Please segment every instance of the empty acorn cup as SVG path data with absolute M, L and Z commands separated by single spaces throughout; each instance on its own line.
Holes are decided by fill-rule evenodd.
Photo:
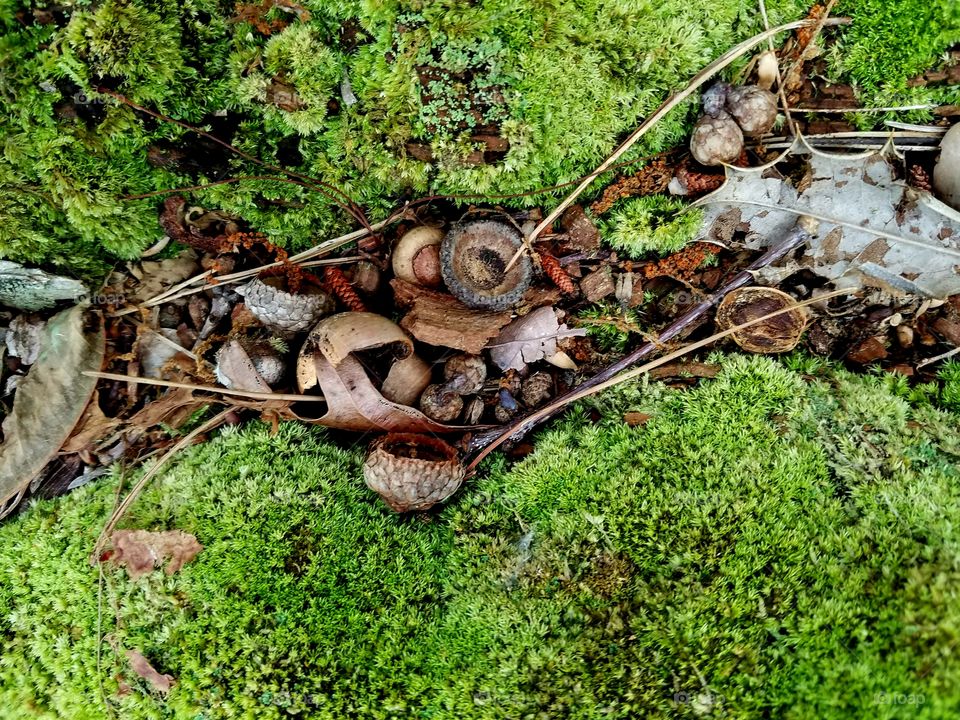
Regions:
M 508 270 L 509 264 L 523 244 L 522 234 L 510 224 L 490 219 L 481 219 L 458 224 L 448 232 L 441 245 L 440 258 L 443 281 L 452 294 L 468 306 L 479 309 L 504 310 L 516 304 L 529 286 L 532 278 L 532 264 L 529 256 L 523 253 Z

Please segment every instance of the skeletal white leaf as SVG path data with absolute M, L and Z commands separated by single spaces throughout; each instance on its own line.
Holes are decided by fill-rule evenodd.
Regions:
M 529 364 L 555 355 L 558 351 L 557 340 L 566 337 L 587 334 L 584 329 L 571 329 L 559 323 L 555 311 L 552 307 L 542 307 L 511 322 L 500 333 L 488 346 L 493 362 L 502 370 L 512 369 L 520 370 Z
M 821 222 L 818 235 L 808 245 L 796 268 L 808 268 L 842 286 L 862 283 L 898 294 L 913 294 L 939 298 L 960 293 L 960 214 L 927 193 L 910 187 L 895 179 L 892 150 L 855 155 L 826 154 L 813 149 L 800 140 L 776 162 L 757 168 L 726 168 L 727 180 L 721 188 L 696 202 L 707 210 L 701 240 L 730 244 L 743 234 L 743 245 L 752 249 L 762 249 L 790 230 L 798 216 L 809 216 Z M 791 179 L 780 174 L 776 166 L 789 155 L 808 154 L 809 170 L 798 188 Z

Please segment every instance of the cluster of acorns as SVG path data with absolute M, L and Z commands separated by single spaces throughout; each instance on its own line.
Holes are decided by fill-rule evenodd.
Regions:
M 697 162 L 709 166 L 734 163 L 744 151 L 744 137 L 757 137 L 770 131 L 776 122 L 778 111 L 777 98 L 772 92 L 756 85 L 733 86 L 722 82 L 714 85 L 702 94 L 702 103 L 704 114 L 695 125 L 691 136 L 690 147 L 691 153 Z

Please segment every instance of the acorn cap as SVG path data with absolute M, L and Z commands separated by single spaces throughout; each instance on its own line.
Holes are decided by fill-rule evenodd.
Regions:
M 807 325 L 808 314 L 802 306 L 733 333 L 732 338 L 742 348 L 750 352 L 765 354 L 788 352 L 796 347 Z M 746 287 L 729 292 L 717 309 L 716 320 L 721 329 L 727 329 L 797 304 L 794 298 L 780 290 L 764 287 Z
M 325 291 L 306 281 L 300 293 L 291 293 L 285 289 L 285 283 L 283 277 L 258 277 L 236 291 L 244 297 L 246 308 L 263 324 L 274 329 L 290 332 L 301 332 L 310 328 L 324 315 L 331 313 L 335 308 L 335 301 Z
M 367 486 L 379 494 L 395 512 L 423 511 L 445 500 L 455 493 L 464 479 L 465 471 L 454 448 L 437 437 L 410 433 L 396 433 L 380 437 L 372 443 L 363 468 L 363 474 Z
M 522 254 L 508 271 L 506 268 L 522 246 L 523 240 L 521 233 L 510 224 L 483 218 L 456 225 L 448 232 L 441 245 L 440 259 L 443 281 L 452 294 L 468 306 L 479 309 L 504 310 L 520 301 L 532 278 L 532 263 L 528 254 Z

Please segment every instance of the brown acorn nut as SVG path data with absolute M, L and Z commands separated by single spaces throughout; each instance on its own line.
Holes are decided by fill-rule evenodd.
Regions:
M 420 397 L 419 405 L 422 412 L 430 418 L 439 422 L 450 422 L 456 420 L 460 415 L 463 409 L 463 400 L 458 393 L 441 384 L 431 384 L 425 389 Z
M 731 88 L 727 93 L 725 109 L 733 118 L 739 126 L 744 135 L 751 136 L 761 135 L 771 130 L 776 121 L 778 113 L 777 97 L 770 91 L 754 85 L 748 85 Z
M 439 287 L 442 281 L 440 266 L 439 250 L 444 234 L 439 228 L 422 226 L 411 229 L 402 236 L 394 249 L 392 259 L 392 267 L 396 277 L 407 282 L 433 288 Z
M 721 110 L 716 117 L 705 115 L 698 120 L 691 134 L 690 149 L 693 156 L 699 163 L 709 166 L 713 165 L 730 164 L 739 157 L 744 147 L 743 132 L 731 116 Z
M 456 492 L 464 478 L 465 472 L 455 449 L 438 437 L 408 433 L 387 434 L 372 443 L 363 468 L 364 480 L 368 487 L 376 492 L 395 512 L 423 511 L 447 499 Z
M 469 307 L 481 309 L 504 310 L 520 301 L 532 279 L 532 263 L 528 254 L 522 254 L 508 271 L 507 266 L 522 246 L 522 236 L 516 228 L 503 222 L 483 218 L 457 225 L 448 232 L 441 245 L 440 258 L 443 281 L 452 294 Z
M 471 395 L 479 392 L 482 388 L 487 376 L 487 368 L 485 362 L 481 356 L 466 354 L 459 354 L 450 358 L 444 365 L 444 378 L 448 389 L 461 395 Z
M 284 277 L 258 277 L 236 291 L 244 297 L 247 309 L 263 324 L 274 329 L 290 332 L 302 332 L 315 325 L 319 318 L 332 312 L 335 308 L 335 302 L 332 297 L 314 284 L 306 282 L 299 293 L 292 293 L 287 290 Z
M 808 314 L 804 307 L 796 307 L 790 311 L 776 316 L 732 334 L 734 341 L 742 348 L 750 352 L 766 354 L 788 352 L 796 347 L 808 322 Z M 797 302 L 789 295 L 776 289 L 763 287 L 746 287 L 730 292 L 723 300 L 717 310 L 716 320 L 719 327 L 725 329 L 759 318 L 782 309 L 794 306 Z

